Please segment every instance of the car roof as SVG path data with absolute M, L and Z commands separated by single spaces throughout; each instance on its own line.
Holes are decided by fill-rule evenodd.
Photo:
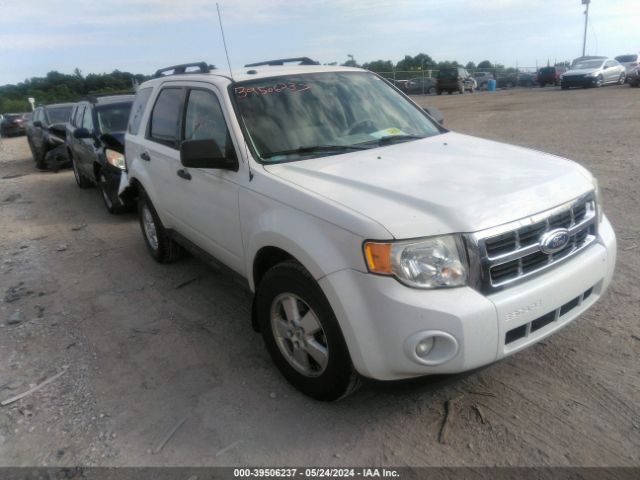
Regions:
M 44 105 L 40 105 L 40 107 L 48 108 L 67 107 L 67 106 L 71 107 L 76 104 L 74 102 L 70 102 L 68 103 L 60 103 Z
M 118 94 L 116 95 L 94 96 L 96 97 L 89 96 L 81 101 L 83 103 L 88 103 L 97 106 L 112 104 L 131 102 L 135 99 L 135 94 Z
M 246 67 L 243 69 L 234 71 L 232 76 L 222 70 L 215 70 L 208 73 L 192 73 L 172 75 L 168 75 L 153 79 L 143 83 L 139 88 L 145 88 L 168 82 L 182 82 L 186 81 L 197 82 L 206 82 L 221 85 L 227 85 L 234 82 L 241 82 L 262 79 L 276 78 L 281 76 L 317 73 L 346 72 L 369 72 L 360 68 L 319 65 L 274 66 L 264 65 L 266 66 Z

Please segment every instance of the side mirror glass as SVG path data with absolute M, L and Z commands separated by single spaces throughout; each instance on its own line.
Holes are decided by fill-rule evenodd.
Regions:
M 81 139 L 92 138 L 93 136 L 92 132 L 85 128 L 78 128 L 73 131 L 73 137 L 77 139 Z
M 440 125 L 444 125 L 444 117 L 440 110 L 438 108 L 434 107 L 423 107 L 423 110 L 435 121 Z
M 49 126 L 47 130 L 51 134 L 59 137 L 63 139 L 66 135 L 66 129 L 64 125 L 65 124 L 54 124 L 50 126 Z
M 203 139 L 201 140 L 191 140 L 183 141 L 180 147 L 180 156 L 182 165 L 186 167 L 209 169 L 219 169 L 237 171 L 239 166 L 235 153 L 224 155 L 216 141 L 212 139 Z

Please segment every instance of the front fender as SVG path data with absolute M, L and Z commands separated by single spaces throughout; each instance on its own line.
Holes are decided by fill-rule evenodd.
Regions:
M 314 278 L 318 280 L 331 273 L 347 268 L 362 271 L 366 270 L 361 248 L 363 239 L 348 231 L 323 220 L 282 204 L 275 204 L 270 208 L 254 213 L 242 226 L 246 247 L 246 260 L 245 271 L 251 290 L 255 292 L 255 284 L 253 276 L 253 262 L 261 248 L 268 247 L 276 247 L 287 252 L 305 267 Z

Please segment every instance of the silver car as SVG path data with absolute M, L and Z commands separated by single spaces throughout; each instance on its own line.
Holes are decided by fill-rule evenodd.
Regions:
M 573 87 L 599 87 L 606 84 L 614 84 L 612 83 L 624 84 L 626 77 L 626 68 L 616 60 L 610 59 L 596 58 L 598 59 L 586 59 L 575 62 L 569 70 L 561 76 L 561 88 L 566 89 Z
M 626 54 L 615 57 L 615 59 L 623 65 L 626 69 L 627 77 L 636 69 L 636 67 L 640 66 L 640 54 Z

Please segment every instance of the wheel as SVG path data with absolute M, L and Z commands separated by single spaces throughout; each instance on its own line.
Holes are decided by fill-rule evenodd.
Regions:
M 91 181 L 84 176 L 79 170 L 76 164 L 74 157 L 70 154 L 69 154 L 75 179 L 77 184 L 79 188 L 84 189 L 90 188 L 93 185 Z
M 427 94 L 431 95 L 435 93 L 436 91 L 435 87 L 432 86 L 428 88 L 427 93 Z
M 437 91 L 437 95 L 442 95 L 443 91 L 443 90 L 438 89 Z
M 112 199 L 107 186 L 107 180 L 103 172 L 99 170 L 97 173 L 97 185 L 100 191 L 105 207 L 110 214 L 119 214 L 124 212 L 128 210 L 127 206 L 119 202 L 115 203 Z
M 452 94 L 452 90 L 449 90 L 447 91 L 450 96 Z
M 618 85 L 623 85 L 625 83 L 626 79 L 626 75 L 623 73 L 619 76 Z
M 600 76 L 598 76 L 595 83 L 595 87 L 598 88 L 602 86 L 603 84 L 603 78 L 600 74 Z
M 470 87 L 470 93 L 474 93 L 475 91 L 475 89 L 473 85 Z
M 465 88 L 463 83 L 459 83 L 458 86 L 457 90 L 460 94 L 464 94 L 465 92 Z
M 35 163 L 37 169 L 42 170 L 47 170 L 47 166 L 45 160 L 45 156 L 46 156 L 45 152 L 42 152 L 35 147 L 30 141 L 29 144 Z
M 182 248 L 174 241 L 169 237 L 156 211 L 146 193 L 142 191 L 139 196 L 138 203 L 139 220 L 143 236 L 148 249 L 153 258 L 160 263 L 169 263 L 181 257 L 183 252 Z
M 353 367 L 344 338 L 330 304 L 315 280 L 301 265 L 294 261 L 286 261 L 271 268 L 264 276 L 257 289 L 256 296 L 256 309 L 257 319 L 267 348 L 275 364 L 288 381 L 303 393 L 319 400 L 330 401 L 341 398 L 353 392 L 358 386 L 359 378 Z
M 513 87 L 513 83 L 509 81 L 509 82 L 506 83 L 506 88 L 511 88 Z

